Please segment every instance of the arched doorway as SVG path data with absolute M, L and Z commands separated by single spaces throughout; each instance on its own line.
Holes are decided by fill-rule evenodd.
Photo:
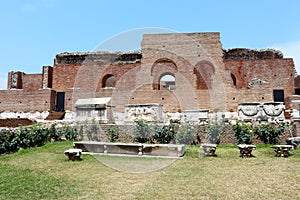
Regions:
M 116 79 L 114 75 L 110 74 L 108 74 L 104 76 L 102 80 L 102 88 L 111 87 L 115 87 L 116 83 Z
M 159 85 L 158 89 L 161 90 L 165 90 L 163 89 L 170 90 L 175 90 L 176 86 L 175 76 L 173 74 L 169 73 L 166 73 L 162 75 L 159 81 Z

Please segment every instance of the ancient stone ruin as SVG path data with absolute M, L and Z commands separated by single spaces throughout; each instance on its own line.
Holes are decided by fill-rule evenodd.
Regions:
M 226 117 L 234 117 L 244 119 L 262 117 L 274 117 L 282 120 L 297 109 L 292 102 L 297 99 L 300 87 L 300 78 L 295 76 L 295 66 L 292 58 L 285 58 L 280 51 L 271 49 L 259 50 L 238 48 L 234 49 L 223 50 L 219 32 L 198 33 L 144 34 L 140 52 L 122 53 L 101 52 L 65 53 L 57 54 L 54 60 L 53 66 L 42 66 L 42 74 L 29 74 L 17 71 L 8 72 L 8 89 L 0 91 L 0 118 L 28 116 L 29 119 L 36 115 L 39 121 L 56 112 L 65 112 L 65 119 L 73 120 L 82 117 L 89 117 L 96 118 L 103 123 L 121 123 L 127 121 L 132 121 L 139 117 L 152 121 L 163 121 L 175 116 L 181 119 L 197 121 L 207 118 L 209 113 L 220 113 Z M 108 98 L 110 103 L 101 101 Z

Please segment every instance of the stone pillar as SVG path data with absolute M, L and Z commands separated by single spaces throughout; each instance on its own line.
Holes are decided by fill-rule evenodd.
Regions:
M 8 73 L 8 89 L 22 89 L 22 77 L 23 73 L 18 71 L 17 72 L 13 71 L 12 71 Z
M 52 88 L 52 83 L 53 71 L 53 67 L 49 66 L 43 66 L 43 89 Z

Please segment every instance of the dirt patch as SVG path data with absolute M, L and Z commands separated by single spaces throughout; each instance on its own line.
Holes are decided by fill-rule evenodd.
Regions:
M 12 127 L 27 126 L 31 125 L 37 122 L 29 119 L 23 118 L 9 118 L 7 119 L 0 119 L 0 127 Z

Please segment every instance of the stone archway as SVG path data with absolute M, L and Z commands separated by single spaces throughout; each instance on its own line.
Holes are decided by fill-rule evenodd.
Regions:
M 194 68 L 194 73 L 196 76 L 196 88 L 199 89 L 211 89 L 212 87 L 213 77 L 215 74 L 215 69 L 211 62 L 205 61 L 199 61 Z
M 169 75 L 174 77 L 175 80 L 175 75 L 178 71 L 178 69 L 176 63 L 170 59 L 166 58 L 161 58 L 163 59 L 157 59 L 159 60 L 155 61 L 151 68 L 151 76 L 153 76 L 153 90 L 160 90 L 161 88 L 161 78 L 166 75 Z
M 104 76 L 102 80 L 102 88 L 111 87 L 115 87 L 116 83 L 116 79 L 114 75 L 110 74 L 108 74 Z

